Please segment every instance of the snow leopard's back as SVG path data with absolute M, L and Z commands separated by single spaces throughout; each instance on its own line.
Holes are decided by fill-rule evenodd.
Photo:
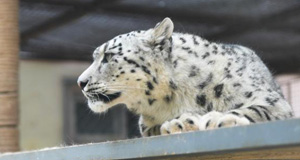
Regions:
M 243 46 L 210 42 L 198 36 L 189 34 L 174 33 L 172 37 L 174 47 L 172 60 L 174 69 L 174 79 L 182 80 L 182 82 L 177 82 L 186 85 L 186 83 L 192 84 L 190 92 L 196 93 L 195 100 L 198 105 L 204 104 L 204 102 L 199 102 L 200 100 L 204 101 L 204 96 L 207 110 L 227 111 L 233 109 L 243 108 L 255 104 L 276 106 L 277 105 L 280 110 L 276 110 L 273 114 L 278 111 L 280 116 L 289 117 L 291 108 L 283 97 L 282 93 L 279 86 L 268 69 L 254 51 Z M 216 90 L 222 90 L 223 90 L 216 94 Z

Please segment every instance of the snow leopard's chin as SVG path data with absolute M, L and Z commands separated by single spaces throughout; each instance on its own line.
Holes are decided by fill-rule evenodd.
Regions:
M 88 100 L 88 105 L 89 107 L 93 112 L 98 113 L 105 112 L 109 107 L 102 102 L 100 101 L 94 101 Z
M 91 110 L 96 113 L 101 113 L 105 112 L 111 108 L 119 104 L 122 104 L 120 103 L 112 103 L 108 104 L 101 101 L 92 101 L 88 100 L 88 105 Z

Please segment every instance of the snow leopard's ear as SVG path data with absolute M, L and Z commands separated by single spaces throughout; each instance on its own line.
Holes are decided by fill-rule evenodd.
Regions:
M 165 39 L 169 39 L 172 35 L 174 27 L 174 25 L 171 19 L 167 17 L 168 18 L 166 18 L 161 22 L 156 25 L 153 30 L 153 37 L 155 42 L 159 42 L 164 40 Z
M 170 61 L 171 60 L 172 44 L 172 36 L 174 27 L 173 23 L 170 18 L 165 18 L 162 22 L 158 23 L 151 31 L 151 34 L 150 45 L 154 52 L 155 53 L 160 53 L 161 57 L 166 61 Z

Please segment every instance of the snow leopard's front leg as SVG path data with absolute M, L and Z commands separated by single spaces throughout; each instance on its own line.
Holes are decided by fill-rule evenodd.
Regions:
M 243 117 L 240 117 L 235 114 L 237 112 L 227 113 L 223 113 L 215 111 L 212 111 L 202 116 L 195 114 L 187 113 L 183 114 L 179 117 L 165 122 L 161 125 L 160 131 L 162 135 L 164 135 L 180 133 L 192 131 L 197 131 L 202 130 L 213 129 L 221 127 L 227 127 L 232 126 L 245 125 L 250 124 L 250 122 L 247 118 Z
M 281 114 L 276 114 L 276 110 L 279 110 L 280 107 L 276 106 L 253 105 L 252 105 L 250 106 L 237 109 L 231 110 L 225 113 L 215 112 L 217 111 L 210 112 L 205 115 L 201 118 L 200 125 L 200 130 L 212 129 L 224 127 L 230 127 L 234 126 L 247 125 L 253 123 L 270 121 L 284 119 L 292 117 L 292 113 L 285 113 L 281 110 Z
M 200 120 L 201 116 L 197 114 L 188 113 L 184 113 L 179 117 L 177 117 L 171 120 L 165 122 L 161 125 L 156 125 L 149 127 L 146 125 L 141 116 L 139 123 L 140 132 L 143 137 L 146 137 L 160 135 L 164 135 L 178 133 L 193 131 L 199 130 Z
M 141 124 L 139 125 L 140 129 L 140 132 L 143 137 L 147 137 L 161 135 L 160 130 L 161 125 L 157 125 L 150 127 L 146 127 L 145 125 Z
M 139 120 L 139 126 L 140 132 L 143 137 L 147 137 L 161 135 L 160 130 L 161 125 L 153 125 L 150 127 L 146 125 L 144 121 L 142 115 Z
M 276 112 L 273 110 L 278 110 L 279 107 L 275 106 L 252 105 L 247 107 L 231 110 L 227 112 L 221 113 L 223 112 L 212 111 L 202 116 L 196 114 L 192 114 L 188 113 L 184 114 L 178 118 L 168 121 L 162 124 L 160 131 L 162 135 L 178 133 L 186 132 L 191 131 L 204 130 L 220 128 L 225 127 L 231 127 L 236 126 L 247 125 L 253 123 L 269 121 L 276 120 L 284 119 L 292 117 L 292 113 L 287 113 L 279 112 L 282 114 L 273 114 Z
M 199 130 L 201 116 L 195 113 L 194 114 L 190 113 L 185 113 L 178 117 L 169 121 L 164 122 L 161 126 L 160 131 L 162 135 L 164 135 L 178 133 L 193 131 Z
M 247 125 L 251 123 L 247 118 L 242 116 L 238 116 L 235 111 L 226 113 L 223 113 L 215 111 L 211 111 L 204 115 L 203 116 L 200 121 L 199 130 L 203 130 L 214 129 L 224 127 L 239 126 L 243 125 Z

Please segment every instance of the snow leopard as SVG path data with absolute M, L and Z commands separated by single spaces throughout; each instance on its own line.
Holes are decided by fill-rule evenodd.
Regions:
M 93 62 L 80 76 L 77 82 L 88 101 L 89 108 L 94 112 L 101 113 L 118 104 L 125 104 L 130 111 L 140 116 L 138 124 L 142 137 L 171 134 L 194 131 L 198 131 L 237 126 L 283 119 L 291 118 L 293 114 L 291 107 L 284 98 L 279 86 L 266 66 L 252 49 L 239 45 L 211 42 L 197 35 L 173 32 L 174 24 L 170 18 L 166 18 L 153 28 L 146 30 L 134 31 L 117 36 L 98 47 L 93 53 Z

